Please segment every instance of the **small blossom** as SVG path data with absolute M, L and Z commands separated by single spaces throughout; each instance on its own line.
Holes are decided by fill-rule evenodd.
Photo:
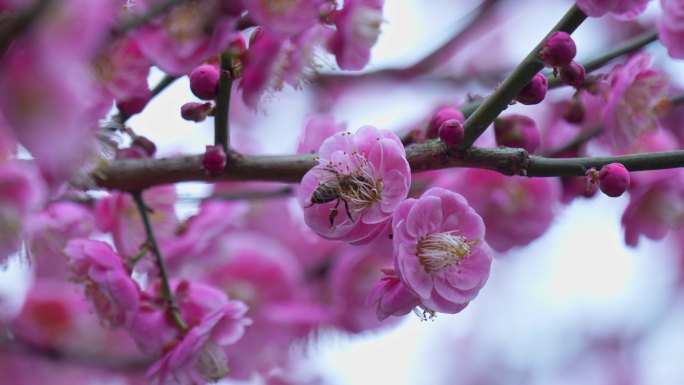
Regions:
M 380 34 L 380 29 L 383 19 L 382 9 L 384 0 L 354 0 L 345 2 L 344 7 L 336 14 L 335 21 L 337 29 L 329 44 L 330 51 L 335 55 L 339 67 L 344 70 L 359 70 L 366 66 L 370 59 L 370 50 L 376 43 Z
M 497 145 L 515 148 L 522 148 L 526 150 L 530 153 L 535 153 L 540 145 L 540 133 L 534 120 L 524 115 L 511 114 L 495 120 L 494 127 Z
M 407 197 L 411 176 L 403 145 L 397 136 L 389 131 L 366 126 L 353 134 L 346 132 L 336 134 L 324 141 L 319 151 L 319 164 L 304 175 L 298 199 L 304 208 L 304 217 L 307 225 L 324 238 L 344 240 L 359 244 L 368 242 L 387 229 L 392 214 L 401 201 Z
M 220 73 L 216 66 L 209 64 L 205 64 L 194 68 L 189 75 L 190 87 L 192 93 L 200 99 L 205 100 L 210 100 L 215 99 L 218 88 Z
M 574 41 L 568 32 L 556 31 L 549 36 L 539 53 L 539 58 L 543 61 L 544 66 L 552 68 L 555 67 L 561 67 L 569 64 L 576 55 L 576 46 Z
M 207 144 L 205 152 L 202 157 L 202 168 L 207 172 L 212 175 L 220 174 L 226 166 L 227 160 L 226 154 L 223 149 L 223 145 L 212 146 Z
M 394 248 L 395 264 L 398 275 L 409 290 L 417 296 L 424 307 L 438 312 L 453 313 L 460 312 L 476 296 L 487 280 L 492 259 L 492 252 L 484 240 L 485 228 L 483 220 L 468 204 L 463 196 L 441 188 L 432 188 L 424 193 L 420 199 L 407 199 L 396 210 L 393 219 Z
M 640 135 L 646 132 L 656 130 L 658 126 L 658 116 L 669 107 L 669 78 L 663 73 L 658 70 L 650 68 L 651 58 L 648 54 L 637 54 L 631 58 L 624 64 L 616 66 L 610 73 L 608 77 L 609 86 L 604 91 L 606 101 L 603 111 L 603 123 L 608 137 L 612 145 L 617 148 L 626 147 L 633 144 Z
M 324 140 L 339 132 L 343 131 L 346 125 L 343 123 L 336 123 L 334 117 L 329 115 L 317 115 L 309 118 L 303 130 L 303 132 L 298 144 L 297 153 L 315 153 L 320 147 Z
M 448 106 L 437 108 L 433 114 L 428 124 L 427 128 L 426 137 L 430 139 L 437 138 L 439 129 L 443 123 L 449 120 L 456 120 L 462 123 L 465 121 L 465 117 L 461 111 L 454 107 Z
M 439 128 L 438 133 L 440 140 L 449 146 L 454 146 L 459 144 L 463 140 L 464 134 L 464 128 L 462 122 L 453 118 L 442 123 Z
M 526 105 L 532 105 L 537 104 L 544 100 L 546 93 L 548 89 L 548 82 L 545 76 L 541 73 L 537 73 L 531 80 L 520 92 L 515 99 L 519 102 Z
M 660 0 L 663 12 L 657 22 L 658 32 L 658 39 L 667 49 L 670 56 L 677 59 L 684 59 L 684 29 L 684 2 L 677 0 Z
M 122 258 L 113 251 L 109 245 L 103 242 L 83 239 L 73 239 L 66 245 L 65 252 L 69 259 L 69 265 L 74 281 L 83 284 L 86 296 L 92 303 L 99 317 L 108 322 L 113 328 L 128 325 L 139 306 L 139 290 L 137 285 L 131 278 L 123 263 Z

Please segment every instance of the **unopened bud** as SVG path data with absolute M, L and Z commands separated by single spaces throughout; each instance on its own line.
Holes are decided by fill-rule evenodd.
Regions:
M 197 67 L 189 74 L 190 86 L 192 93 L 200 99 L 205 100 L 213 100 L 216 96 L 220 75 L 218 68 L 213 65 L 206 64 Z
M 128 117 L 142 112 L 152 97 L 151 91 L 147 87 L 144 92 L 134 95 L 124 100 L 117 100 L 116 105 L 117 109 L 124 115 Z
M 227 158 L 222 146 L 221 145 L 213 146 L 207 145 L 205 152 L 202 157 L 202 168 L 210 174 L 212 175 L 216 175 L 221 173 L 225 167 L 227 162 Z
M 585 69 L 582 64 L 574 61 L 560 68 L 560 76 L 563 81 L 567 84 L 573 87 L 578 88 L 583 84 L 585 79 L 586 73 Z
M 568 33 L 562 31 L 558 31 L 551 34 L 544 44 L 539 54 L 540 59 L 546 67 L 561 67 L 570 63 L 576 54 L 576 44 Z
M 601 191 L 605 194 L 611 197 L 619 197 L 626 191 L 630 183 L 630 176 L 628 171 L 621 163 L 612 163 L 603 166 L 598 174 L 598 184 Z
M 212 104 L 208 102 L 204 103 L 191 102 L 184 104 L 181 108 L 181 117 L 185 120 L 196 122 L 201 122 L 205 120 L 207 116 L 213 114 L 213 108 Z
M 131 147 L 137 147 L 143 149 L 149 157 L 153 157 L 156 152 L 156 145 L 149 139 L 143 136 L 136 136 L 131 143 Z
M 495 136 L 498 145 L 514 148 L 522 148 L 526 150 L 530 153 L 536 152 L 540 145 L 540 133 L 534 120 L 524 115 L 512 114 L 495 120 L 494 125 Z
M 545 76 L 541 73 L 537 73 L 532 79 L 520 92 L 515 99 L 519 102 L 526 105 L 532 105 L 540 103 L 545 97 L 546 93 L 548 89 L 548 82 Z
M 463 125 L 461 121 L 456 119 L 449 119 L 442 123 L 439 128 L 438 133 L 440 140 L 449 146 L 454 146 L 459 144 L 463 140 L 464 134 L 464 129 Z
M 428 124 L 426 135 L 427 139 L 433 139 L 438 137 L 438 132 L 441 125 L 448 120 L 457 120 L 461 122 L 465 121 L 465 117 L 461 111 L 454 107 L 439 107 L 433 114 Z
M 585 114 L 585 110 L 584 105 L 582 101 L 579 97 L 573 97 L 565 103 L 565 108 L 563 112 L 563 117 L 567 122 L 577 124 L 582 123 L 584 119 Z

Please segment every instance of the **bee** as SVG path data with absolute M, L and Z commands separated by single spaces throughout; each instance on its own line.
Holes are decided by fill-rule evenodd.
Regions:
M 330 227 L 334 227 L 334 221 L 338 214 L 340 202 L 344 202 L 345 211 L 351 222 L 354 222 L 349 207 L 349 202 L 344 197 L 355 196 L 358 189 L 358 183 L 366 183 L 366 178 L 360 175 L 352 175 L 354 174 L 345 175 L 333 169 L 325 168 L 324 171 L 330 172 L 333 176 L 320 183 L 318 187 L 313 192 L 310 199 L 311 203 L 304 208 L 311 207 L 316 204 L 322 204 L 337 201 L 335 205 L 330 211 L 329 217 Z

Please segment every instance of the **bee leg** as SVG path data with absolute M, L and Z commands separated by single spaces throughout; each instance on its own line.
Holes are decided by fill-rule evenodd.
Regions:
M 354 223 L 354 221 L 349 210 L 348 202 L 347 201 L 343 199 L 346 213 L 351 222 Z
M 338 208 L 340 201 L 340 199 L 338 199 L 336 205 L 330 211 L 329 217 L 330 225 L 331 229 L 334 225 L 334 221 L 336 217 L 338 214 Z

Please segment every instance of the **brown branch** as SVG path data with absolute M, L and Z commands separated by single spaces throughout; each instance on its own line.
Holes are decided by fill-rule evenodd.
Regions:
M 37 20 L 49 9 L 54 0 L 39 0 L 38 2 L 16 14 L 14 17 L 11 16 L 7 18 L 0 23 L 0 57 L 2 57 L 13 41 L 19 36 L 28 30 L 33 24 Z

